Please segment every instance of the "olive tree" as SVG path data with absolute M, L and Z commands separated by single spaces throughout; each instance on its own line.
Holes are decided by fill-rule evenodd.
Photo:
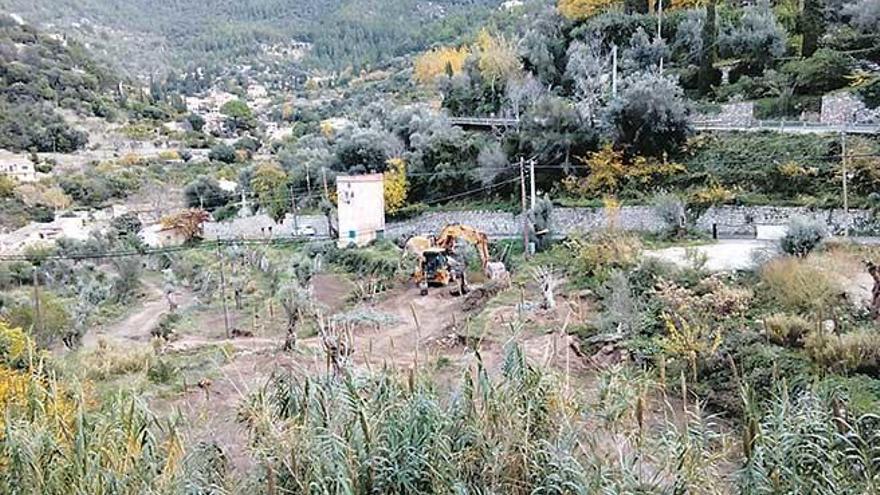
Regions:
M 607 108 L 606 121 L 616 145 L 632 155 L 652 156 L 657 157 L 677 151 L 685 142 L 691 131 L 689 119 L 689 109 L 680 86 L 671 78 L 653 73 L 645 73 L 625 79 L 623 91 Z

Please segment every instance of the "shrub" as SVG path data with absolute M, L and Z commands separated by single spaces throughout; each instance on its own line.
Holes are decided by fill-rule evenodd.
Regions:
M 797 258 L 781 258 L 769 262 L 761 269 L 761 281 L 766 295 L 783 309 L 793 311 L 818 312 L 830 303 L 841 291 L 834 279 L 832 274 L 816 265 L 812 260 Z
M 790 347 L 799 347 L 803 345 L 804 338 L 814 327 L 807 319 L 797 315 L 793 315 L 782 313 L 778 313 L 766 316 L 763 321 L 765 331 L 770 341 L 778 345 Z
M 684 202 L 677 195 L 671 194 L 662 194 L 657 196 L 652 200 L 652 204 L 654 211 L 659 218 L 663 221 L 668 232 L 673 235 L 677 235 L 683 232 L 686 222 L 686 211 Z
M 180 317 L 179 313 L 170 312 L 172 313 L 166 313 L 161 316 L 155 328 L 151 330 L 151 335 L 154 337 L 168 340 L 173 334 L 175 325 L 180 321 Z
M 794 218 L 790 222 L 786 233 L 780 241 L 780 246 L 783 252 L 795 256 L 803 257 L 807 255 L 817 247 L 822 241 L 827 233 L 825 227 L 820 221 L 804 218 Z
M 862 98 L 868 108 L 874 109 L 880 106 L 880 78 L 879 78 L 874 80 L 874 81 L 859 88 L 857 92 Z
M 225 144 L 220 143 L 212 147 L 208 155 L 209 160 L 225 163 L 234 163 L 237 159 L 237 155 L 235 149 Z
M 147 377 L 151 382 L 159 384 L 167 384 L 172 382 L 180 372 L 178 368 L 172 364 L 169 360 L 160 358 L 154 361 L 147 371 Z
M 840 335 L 820 330 L 809 333 L 805 340 L 805 349 L 810 358 L 823 367 L 848 372 L 856 372 L 869 374 L 876 377 L 880 377 L 880 333 L 874 329 L 862 329 Z
M 846 54 L 823 48 L 819 50 L 807 59 L 788 62 L 783 66 L 782 71 L 790 75 L 793 79 L 798 93 L 805 94 L 821 94 L 847 86 L 847 77 L 851 70 L 852 58 Z
M 594 234 L 586 239 L 573 238 L 566 242 L 566 247 L 573 253 L 575 262 L 572 266 L 577 272 L 603 280 L 615 269 L 626 269 L 635 266 L 641 257 L 642 244 L 639 238 L 629 233 L 612 230 L 604 230 Z

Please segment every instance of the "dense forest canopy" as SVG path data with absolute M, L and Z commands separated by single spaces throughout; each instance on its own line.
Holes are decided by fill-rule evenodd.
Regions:
M 365 66 L 425 48 L 435 41 L 449 41 L 483 21 L 498 4 L 498 0 L 443 0 L 430 2 L 419 0 L 249 0 L 234 2 L 222 0 L 1 0 L 0 9 L 19 14 L 30 22 L 52 25 L 74 33 L 107 58 L 115 60 L 134 72 L 164 71 L 169 63 L 180 65 L 194 64 L 201 65 L 230 64 L 264 54 L 267 46 L 287 44 L 294 41 L 315 43 L 313 53 L 306 63 L 314 67 L 333 69 Z
M 92 60 L 82 46 L 57 39 L 26 25 L 20 25 L 10 17 L 0 17 L 0 147 L 17 151 L 26 150 L 70 152 L 85 145 L 87 137 L 81 132 L 71 129 L 56 110 L 63 109 L 86 115 L 109 117 L 115 104 L 105 96 L 113 90 L 117 82 L 112 73 Z

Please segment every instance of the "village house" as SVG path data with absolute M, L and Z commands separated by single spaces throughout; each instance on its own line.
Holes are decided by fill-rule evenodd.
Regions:
M 36 171 L 33 163 L 27 155 L 23 154 L 16 154 L 4 150 L 0 150 L 0 174 L 18 182 L 33 182 L 37 180 Z
M 92 230 L 100 230 L 106 227 L 106 222 L 94 222 L 82 214 L 72 216 L 59 216 L 51 223 L 39 223 L 33 222 L 17 230 L 4 235 L 0 235 L 0 254 L 21 254 L 30 246 L 46 244 L 50 245 L 55 243 L 58 239 L 65 238 L 77 240 L 87 240 Z
M 385 229 L 384 178 L 383 174 L 371 174 L 352 176 L 337 176 L 338 210 L 339 239 L 337 244 L 341 247 L 347 247 L 351 245 L 364 246 L 375 240 L 383 238 Z
M 180 230 L 173 226 L 167 227 L 161 223 L 158 223 L 145 227 L 138 235 L 142 242 L 150 248 L 160 248 L 177 246 L 181 245 L 186 241 L 186 237 Z

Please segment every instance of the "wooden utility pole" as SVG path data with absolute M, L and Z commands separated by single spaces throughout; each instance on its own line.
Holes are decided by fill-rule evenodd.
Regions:
M 220 273 L 221 295 L 222 304 L 224 316 L 225 334 L 227 339 L 231 338 L 230 324 L 227 301 L 226 290 L 226 285 L 223 256 L 219 244 L 217 248 L 217 253 L 220 265 Z
M 531 207 L 533 211 L 536 207 L 536 189 L 535 166 L 535 160 L 534 158 L 530 160 L 530 185 Z
M 522 213 L 523 235 L 524 256 L 529 257 L 529 235 L 527 209 L 526 197 L 525 170 L 524 159 L 520 158 L 521 198 Z
M 43 328 L 42 313 L 41 308 L 39 274 L 39 263 L 34 264 L 33 281 L 34 315 L 34 333 L 42 338 Z
M 658 17 L 657 24 L 657 36 L 658 40 L 662 40 L 662 24 L 663 4 L 663 0 L 658 0 L 658 9 L 657 13 Z M 662 75 L 663 69 L 663 59 L 661 56 L 659 63 L 659 71 Z
M 849 234 L 850 219 L 849 216 L 848 193 L 848 171 L 846 137 L 846 133 L 844 130 L 841 134 L 842 157 L 842 184 L 844 215 L 844 236 L 848 238 Z
M 298 232 L 298 225 L 297 206 L 294 189 L 293 185 L 290 185 L 289 189 L 290 191 L 290 195 L 293 220 L 294 230 L 293 235 L 296 236 Z

